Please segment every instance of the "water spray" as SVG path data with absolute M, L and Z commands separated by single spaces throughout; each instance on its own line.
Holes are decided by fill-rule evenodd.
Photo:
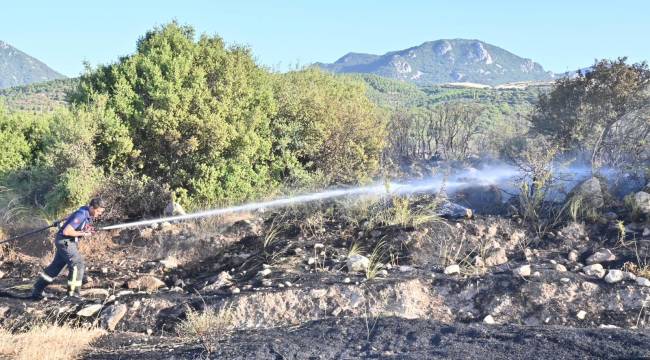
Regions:
M 284 207 L 322 200 L 333 199 L 343 197 L 356 197 L 372 195 L 377 196 L 403 195 L 419 193 L 434 193 L 443 189 L 451 193 L 470 186 L 484 186 L 497 185 L 518 175 L 518 170 L 510 166 L 498 166 L 490 169 L 465 171 L 459 174 L 446 178 L 440 176 L 422 180 L 402 182 L 390 182 L 386 184 L 379 184 L 343 189 L 335 189 L 260 202 L 251 203 L 224 208 L 214 209 L 188 214 L 145 220 L 102 227 L 98 230 L 110 230 L 146 226 L 166 222 L 176 222 L 234 213 Z

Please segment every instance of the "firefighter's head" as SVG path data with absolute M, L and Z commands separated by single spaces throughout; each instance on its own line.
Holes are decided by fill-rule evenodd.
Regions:
M 89 213 L 91 217 L 95 218 L 101 216 L 105 209 L 105 203 L 102 198 L 96 197 L 91 200 L 89 204 Z

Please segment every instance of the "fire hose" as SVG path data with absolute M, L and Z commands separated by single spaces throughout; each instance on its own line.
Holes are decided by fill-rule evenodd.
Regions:
M 2 244 L 10 242 L 21 239 L 25 237 L 39 233 L 44 231 L 50 228 L 59 226 L 61 222 L 59 219 L 51 224 L 44 227 L 21 234 L 2 241 L 0 241 L 0 244 Z

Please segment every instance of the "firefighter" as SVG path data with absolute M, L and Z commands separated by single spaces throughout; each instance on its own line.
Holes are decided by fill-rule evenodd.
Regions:
M 39 300 L 43 299 L 43 291 L 50 284 L 66 265 L 68 269 L 67 296 L 75 298 L 78 298 L 85 270 L 84 259 L 79 251 L 78 244 L 79 238 L 86 237 L 92 235 L 92 221 L 103 214 L 105 206 L 104 201 L 100 198 L 93 198 L 87 206 L 83 206 L 76 211 L 63 222 L 56 235 L 55 240 L 56 252 L 52 263 L 39 274 L 39 277 L 34 285 L 31 297 L 35 300 Z

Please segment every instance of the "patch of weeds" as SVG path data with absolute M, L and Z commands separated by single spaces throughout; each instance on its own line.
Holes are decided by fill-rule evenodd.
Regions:
M 228 335 L 233 329 L 233 313 L 231 305 L 225 305 L 218 309 L 209 309 L 202 311 L 195 310 L 187 305 L 186 318 L 177 325 L 176 330 L 179 337 L 189 342 L 199 342 L 206 353 L 211 354 L 216 350 L 216 341 Z

